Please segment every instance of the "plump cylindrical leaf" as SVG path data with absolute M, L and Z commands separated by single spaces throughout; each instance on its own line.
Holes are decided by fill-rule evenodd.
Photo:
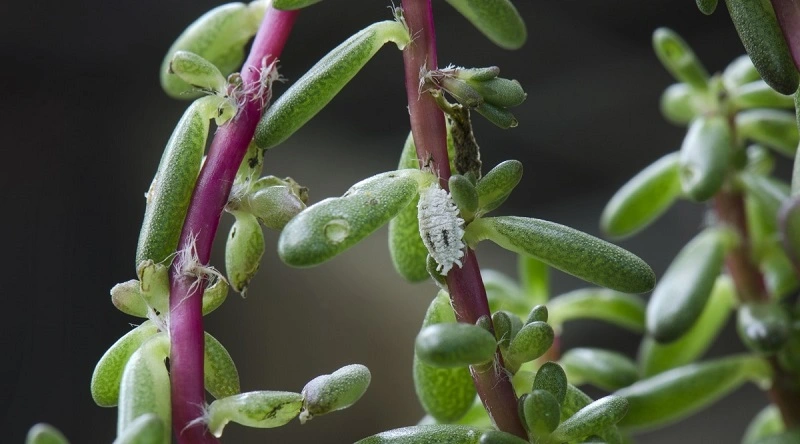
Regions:
M 510 0 L 446 0 L 466 18 L 492 42 L 505 49 L 518 49 L 523 45 L 527 37 L 525 23 Z
M 418 335 L 415 342 L 415 355 L 426 364 L 438 367 L 461 367 L 476 364 L 482 364 L 493 360 L 496 348 L 496 341 L 494 336 L 486 330 L 478 326 L 464 323 L 440 323 L 423 328 Z
M 560 414 L 561 406 L 554 396 L 550 392 L 543 390 L 533 390 L 522 402 L 522 409 L 523 419 L 526 427 L 533 436 L 537 438 L 545 437 L 555 430 L 560 422 Z
M 696 0 L 696 5 L 697 3 L 698 8 L 703 14 L 710 15 L 714 12 L 718 4 L 718 0 Z
M 316 4 L 322 0 L 273 0 L 272 6 L 277 9 L 284 10 L 294 10 L 304 8 L 311 5 Z
M 800 138 L 795 117 L 792 112 L 773 109 L 752 109 L 737 113 L 735 120 L 737 135 L 741 140 L 750 140 L 764 144 L 787 156 L 794 156 Z
M 728 169 L 729 154 L 731 149 L 731 141 L 730 128 L 726 120 L 721 117 L 710 117 L 700 116 L 693 121 L 685 137 L 681 147 L 679 160 L 681 185 L 684 193 L 688 198 L 700 202 L 710 199 L 721 187 Z
M 479 213 L 484 214 L 490 212 L 500 206 L 507 198 L 520 181 L 523 173 L 522 163 L 515 160 L 507 160 L 497 165 L 478 181 L 476 188 L 479 200 Z
M 742 444 L 756 444 L 760 442 L 759 440 L 768 436 L 777 434 L 783 431 L 785 428 L 780 411 L 774 404 L 770 404 L 762 409 L 751 421 L 746 430 L 742 440 Z
M 125 366 L 120 385 L 117 430 L 117 436 L 123 436 L 126 432 L 128 427 L 144 414 L 155 414 L 163 424 L 171 424 L 171 391 L 169 375 L 164 361 L 169 355 L 170 344 L 168 334 L 160 333 L 147 341 L 132 355 Z M 162 442 L 169 442 L 171 434 L 171 427 L 163 427 Z
M 122 312 L 130 315 L 143 318 L 147 317 L 148 307 L 146 302 L 140 291 L 140 282 L 136 279 L 115 285 L 110 292 L 113 305 Z
M 390 41 L 396 43 L 401 49 L 411 41 L 407 31 L 401 23 L 393 21 L 382 21 L 369 26 L 351 37 L 330 52 L 297 81 L 266 110 L 259 123 L 255 135 L 255 140 L 260 148 L 269 149 L 283 142 L 319 112 L 360 70 L 377 52 L 384 44 Z
M 730 92 L 730 99 L 734 106 L 739 109 L 758 108 L 792 108 L 794 104 L 793 96 L 779 93 L 770 87 L 764 80 L 759 80 L 742 85 Z
M 760 75 L 771 87 L 783 94 L 793 94 L 798 87 L 799 76 L 788 48 L 774 15 L 770 2 L 766 1 L 736 0 L 726 0 L 729 13 L 741 40 L 749 56 Z
M 216 399 L 234 395 L 240 392 L 239 374 L 235 365 L 229 353 L 221 343 L 208 333 L 205 333 L 204 348 L 204 382 L 206 390 Z
M 686 83 L 697 89 L 706 89 L 708 86 L 709 74 L 692 50 L 680 36 L 672 30 L 664 27 L 655 30 L 652 39 L 653 47 L 659 59 L 665 68 L 678 80 Z
M 304 398 L 302 410 L 299 417 L 301 423 L 311 419 L 314 417 L 349 407 L 359 400 L 366 391 L 371 381 L 371 374 L 367 367 L 359 364 L 353 364 L 340 368 L 331 374 L 318 376 L 307 383 L 301 392 Z
M 605 397 L 593 402 L 580 410 L 560 424 L 550 437 L 555 442 L 563 442 L 581 439 L 599 433 L 618 422 L 625 416 L 628 409 L 628 402 L 625 398 L 613 395 Z
M 665 118 L 673 123 L 681 125 L 688 123 L 699 113 L 694 104 L 695 96 L 698 93 L 686 83 L 678 83 L 670 86 L 662 93 L 660 100 L 660 109 L 662 114 Z
M 245 295 L 250 281 L 255 275 L 260 265 L 261 258 L 265 250 L 265 245 L 263 231 L 256 217 L 249 213 L 237 211 L 233 213 L 236 219 L 230 230 L 226 244 L 225 257 L 226 270 L 229 282 L 234 290 Z
M 354 245 L 388 222 L 412 201 L 417 194 L 417 177 L 426 173 L 410 169 L 383 173 L 364 180 L 354 185 L 343 197 L 326 199 L 310 207 L 291 220 L 285 227 L 279 239 L 278 250 L 281 259 L 290 266 L 307 267 L 317 265 L 330 259 Z
M 158 328 L 150 321 L 145 321 L 141 325 L 127 333 L 112 345 L 98 361 L 91 378 L 90 389 L 93 400 L 101 407 L 112 407 L 118 404 L 120 384 L 125 366 L 133 353 L 148 339 L 158 332 Z
M 224 302 L 227 297 L 229 285 L 225 279 L 216 279 L 210 287 L 207 287 L 203 294 L 202 307 L 202 312 L 204 316 L 214 311 Z
M 681 194 L 681 184 L 679 172 L 679 153 L 670 153 L 655 162 L 640 172 L 630 180 L 614 195 L 606 206 L 601 217 L 601 227 L 607 235 L 617 238 L 623 238 L 634 234 L 647 226 L 667 210 Z
M 504 355 L 507 361 L 513 366 L 517 366 L 535 359 L 543 355 L 552 345 L 554 337 L 554 332 L 551 326 L 544 322 L 537 321 L 523 326 L 512 339 Z
M 771 302 L 753 302 L 743 304 L 738 308 L 737 329 L 740 337 L 746 346 L 759 353 L 773 353 L 781 349 L 789 337 L 791 320 L 788 312 L 780 304 Z
M 175 75 L 188 84 L 205 92 L 209 92 L 226 94 L 227 81 L 220 71 L 213 63 L 194 53 L 186 51 L 177 51 L 173 56 L 169 65 L 169 72 Z
M 559 362 L 568 375 L 568 379 L 574 384 L 588 383 L 600 388 L 611 391 L 630 385 L 638 379 L 638 369 L 635 363 L 628 357 L 618 352 L 594 348 L 575 348 L 566 352 Z
M 148 306 L 160 313 L 166 313 L 169 305 L 169 263 L 156 263 L 151 260 L 147 260 L 138 264 L 137 269 L 137 275 L 139 278 L 139 293 Z
M 460 425 L 423 425 L 407 427 L 383 432 L 358 441 L 354 444 L 431 444 L 435 443 L 446 444 L 478 444 L 484 431 L 478 428 Z
M 435 367 L 424 363 L 415 355 L 413 363 L 413 378 L 417 396 L 425 411 L 439 422 L 446 423 L 457 421 L 471 408 L 476 395 L 476 390 L 468 367 L 446 368 Z M 425 327 L 441 323 L 454 323 L 456 319 L 447 292 L 441 290 L 431 303 L 426 313 L 422 326 Z
M 479 201 L 478 194 L 475 187 L 469 179 L 462 175 L 452 175 L 449 180 L 449 187 L 452 199 L 458 207 L 463 218 L 468 222 L 472 219 L 479 206 Z
M 642 375 L 646 377 L 677 367 L 688 364 L 704 354 L 725 325 L 736 302 L 735 289 L 729 276 L 721 275 L 715 282 L 711 295 L 701 315 L 692 327 L 678 339 L 667 344 L 662 344 L 648 336 L 644 338 L 641 344 L 638 358 L 640 363 Z
M 155 263 L 161 263 L 175 253 L 189 203 L 200 168 L 209 128 L 208 106 L 217 98 L 211 96 L 207 96 L 192 103 L 179 122 L 168 141 L 155 176 L 149 190 L 146 194 L 147 201 L 144 218 L 139 238 L 136 255 L 136 265 L 150 259 Z
M 595 319 L 605 321 L 638 333 L 644 331 L 645 325 L 645 303 L 641 298 L 631 295 L 612 290 L 597 288 L 587 288 L 572 291 L 561 295 L 555 298 L 548 304 L 549 322 L 556 330 L 560 330 L 564 322 L 577 319 Z
M 156 414 L 149 413 L 140 416 L 130 423 L 123 434 L 116 438 L 113 444 L 164 444 L 163 438 L 165 434 L 166 425 L 162 421 Z
M 45 423 L 38 423 L 31 428 L 26 436 L 25 444 L 69 444 L 69 442 L 63 434 L 57 428 Z
M 614 394 L 626 398 L 630 404 L 629 412 L 618 425 L 626 429 L 647 429 L 673 422 L 707 406 L 723 396 L 731 392 L 748 380 L 759 381 L 770 376 L 769 364 L 757 357 L 741 355 L 679 367 L 642 380 L 618 391 Z
M 587 395 L 572 384 L 568 384 L 566 395 L 562 404 L 561 415 L 562 419 L 570 418 L 582 409 L 588 406 L 593 402 L 592 398 Z M 609 444 L 615 443 L 619 444 L 623 442 L 617 427 L 612 425 L 606 428 L 602 431 L 596 432 L 594 434 L 601 437 Z
M 207 410 L 208 430 L 217 437 L 221 436 L 225 426 L 231 421 L 250 427 L 259 428 L 272 428 L 284 425 L 293 419 L 300 413 L 303 403 L 303 397 L 300 393 L 273 391 L 258 391 L 244 393 L 216 400 L 210 404 Z
M 253 192 L 247 196 L 247 209 L 263 224 L 268 228 L 276 230 L 282 230 L 291 219 L 307 207 L 300 197 L 295 194 L 290 186 L 285 186 L 279 185 L 261 188 Z
M 525 324 L 538 321 L 547 322 L 549 315 L 549 311 L 545 305 L 536 305 L 531 310 L 525 322 Z
M 518 81 L 509 79 L 496 77 L 488 80 L 479 80 L 471 79 L 466 81 L 479 95 L 486 102 L 501 108 L 506 108 L 520 105 L 526 99 L 527 95 Z
M 256 31 L 264 13 L 264 6 L 262 2 L 254 2 L 248 6 L 242 3 L 229 3 L 216 7 L 196 20 L 181 34 L 169 49 L 162 63 L 160 74 L 162 89 L 173 98 L 196 98 L 203 93 L 170 72 L 170 63 L 177 51 L 187 51 L 195 54 L 215 65 L 223 75 L 228 75 L 237 69 L 244 59 L 244 48 Z
M 725 255 L 727 238 L 730 233 L 724 229 L 709 228 L 700 233 L 680 251 L 656 287 L 647 306 L 647 329 L 650 335 L 660 342 L 667 343 L 675 340 L 687 332 L 696 322 L 705 307 L 715 282 L 721 271 Z
M 620 291 L 632 293 L 642 293 L 651 290 L 655 283 L 655 274 L 647 264 L 635 255 L 619 247 L 574 229 L 551 222 L 537 219 L 509 216 L 477 219 L 466 228 L 465 239 L 472 247 L 480 240 L 489 239 L 502 247 L 515 252 L 532 256 L 553 267 L 593 283 Z
M 511 112 L 504 108 L 487 103 L 483 103 L 474 109 L 476 111 L 492 123 L 502 129 L 507 129 L 517 127 L 519 122 Z
M 543 390 L 551 393 L 559 404 L 563 404 L 568 389 L 567 376 L 563 368 L 558 364 L 554 362 L 547 362 L 540 367 L 537 372 L 532 385 L 532 390 Z

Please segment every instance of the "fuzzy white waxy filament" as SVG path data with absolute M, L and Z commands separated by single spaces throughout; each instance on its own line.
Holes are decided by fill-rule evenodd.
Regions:
M 421 192 L 418 207 L 419 228 L 421 237 L 430 255 L 438 265 L 436 270 L 445 276 L 455 264 L 462 267 L 461 259 L 464 254 L 465 245 L 462 240 L 464 233 L 464 221 L 459 215 L 459 211 L 448 192 L 434 184 Z

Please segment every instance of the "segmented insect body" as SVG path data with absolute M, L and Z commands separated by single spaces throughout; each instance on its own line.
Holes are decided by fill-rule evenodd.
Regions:
M 421 192 L 418 207 L 419 228 L 421 237 L 431 256 L 438 265 L 436 269 L 443 275 L 447 274 L 454 264 L 462 266 L 461 259 L 464 254 L 463 250 L 465 246 L 462 240 L 464 233 L 464 221 L 459 215 L 459 210 L 452 200 L 450 195 L 445 190 L 434 184 Z

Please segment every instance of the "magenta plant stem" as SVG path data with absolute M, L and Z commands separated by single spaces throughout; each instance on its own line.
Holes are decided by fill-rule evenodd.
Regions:
M 178 251 L 195 250 L 200 263 L 205 265 L 209 263 L 212 244 L 237 171 L 243 159 L 262 113 L 262 100 L 253 96 L 258 90 L 261 69 L 279 57 L 290 33 L 298 11 L 280 11 L 269 7 L 266 12 L 241 73 L 244 89 L 249 93 L 237 116 L 228 123 L 218 128 L 197 181 L 182 231 Z M 170 363 L 173 429 L 180 443 L 218 443 L 203 425 L 186 428 L 190 422 L 202 416 L 205 403 L 204 374 L 204 333 L 202 315 L 202 298 L 204 285 L 194 285 L 198 278 L 183 275 L 177 267 L 178 261 L 174 261 L 170 273 L 171 282 L 169 327 L 171 342 Z
M 420 69 L 438 69 L 435 31 L 431 4 L 431 0 L 402 0 L 404 17 L 414 40 L 404 49 L 405 80 L 412 133 L 421 167 L 428 165 L 439 176 L 441 185 L 445 188 L 451 174 L 446 141 L 446 129 L 444 116 L 431 95 L 419 93 Z M 472 376 L 478 393 L 491 418 L 499 429 L 528 440 L 527 434 L 518 415 L 517 398 L 506 372 L 472 368 Z M 484 285 L 482 281 L 478 264 L 474 251 L 467 249 L 462 268 L 453 267 L 446 278 L 451 299 L 459 322 L 474 323 L 482 316 L 491 317 Z M 496 355 L 497 365 L 504 365 L 499 350 Z

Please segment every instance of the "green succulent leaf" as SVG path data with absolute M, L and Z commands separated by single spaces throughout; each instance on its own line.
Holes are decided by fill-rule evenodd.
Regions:
M 382 173 L 355 184 L 343 197 L 326 199 L 310 207 L 291 220 L 286 226 L 281 234 L 278 244 L 278 251 L 282 260 L 289 265 L 297 267 L 310 267 L 326 261 L 351 247 L 391 220 L 417 196 L 418 180 L 428 181 L 431 174 L 409 169 Z
M 247 195 L 247 205 L 242 209 L 252 213 L 258 220 L 261 223 L 268 228 L 281 231 L 290 220 L 307 207 L 302 200 L 294 191 L 291 186 L 277 185 L 258 189 Z
M 707 15 L 711 15 L 715 10 L 718 4 L 718 0 L 696 0 L 696 5 L 697 3 L 698 8 L 703 14 Z
M 605 397 L 593 402 L 580 410 L 560 424 L 556 430 L 551 435 L 550 440 L 554 442 L 563 442 L 572 441 L 585 438 L 591 435 L 597 434 L 619 422 L 626 414 L 628 410 L 628 402 L 625 398 L 613 395 Z
M 131 357 L 145 341 L 157 334 L 158 328 L 150 321 L 146 321 L 139 326 L 127 333 L 112 345 L 98 361 L 91 378 L 90 389 L 93 400 L 101 407 L 112 407 L 117 405 L 119 401 L 120 384 L 125 367 Z
M 165 365 L 165 360 L 169 355 L 170 344 L 168 335 L 164 333 L 159 333 L 148 340 L 133 353 L 125 366 L 119 386 L 119 398 L 117 436 L 124 436 L 128 428 L 132 426 L 140 416 L 147 414 L 155 414 L 163 424 L 171 424 L 171 390 L 169 374 Z M 171 428 L 163 426 L 161 442 L 169 442 L 171 434 Z
M 366 391 L 371 381 L 371 374 L 367 367 L 359 364 L 351 364 L 337 370 L 331 374 L 318 376 L 307 383 L 301 392 L 304 398 L 303 405 L 299 418 L 302 423 L 318 416 L 350 407 L 361 398 Z
M 354 444 L 431 444 L 435 443 L 440 444 L 479 444 L 481 438 L 485 431 L 478 428 L 460 425 L 437 425 L 420 425 L 396 429 L 380 433 L 358 441 Z
M 226 79 L 215 65 L 197 54 L 187 51 L 176 51 L 169 63 L 169 72 L 176 75 L 187 84 L 206 92 L 221 93 L 226 94 L 227 83 Z
M 638 293 L 649 291 L 655 285 L 655 276 L 651 268 L 642 260 L 626 250 L 574 229 L 548 221 L 519 217 L 508 216 L 477 219 L 466 228 L 464 239 L 472 247 L 481 240 L 489 239 L 502 247 L 515 252 L 532 256 L 551 266 L 588 281 L 603 286 L 625 292 Z
M 574 416 L 577 412 L 591 404 L 593 402 L 592 398 L 587 395 L 572 384 L 568 384 L 566 395 L 562 404 L 561 415 L 562 420 Z M 620 444 L 624 443 L 617 427 L 612 425 L 601 431 L 592 433 L 599 436 L 609 444 Z
M 204 343 L 204 381 L 205 387 L 212 396 L 217 399 L 234 395 L 240 392 L 240 384 L 238 371 L 229 353 L 221 343 L 208 333 L 206 331 Z
M 776 352 L 782 348 L 789 338 L 791 320 L 788 312 L 780 304 L 773 302 L 753 302 L 743 304 L 738 308 L 737 327 L 740 338 L 747 347 L 754 351 L 767 354 Z
M 527 36 L 527 31 L 523 20 L 510 0 L 446 0 L 466 18 L 492 42 L 505 49 L 518 49 L 525 43 Z
M 779 300 L 789 296 L 795 292 L 800 286 L 800 282 L 795 267 L 778 243 L 777 237 L 763 252 L 759 265 L 764 281 L 768 293 L 772 299 Z
M 441 423 L 452 423 L 463 417 L 472 406 L 476 396 L 476 390 L 468 367 L 446 368 L 437 367 L 426 364 L 415 355 L 413 363 L 413 378 L 418 399 L 427 413 Z M 447 292 L 441 290 L 430 304 L 425 316 L 422 327 L 443 323 L 455 323 L 456 319 Z
M 244 59 L 244 48 L 257 30 L 265 11 L 264 2 L 254 2 L 249 5 L 242 3 L 229 3 L 216 7 L 196 20 L 180 35 L 167 52 L 161 67 L 161 84 L 164 91 L 172 97 L 180 99 L 191 99 L 199 96 L 203 93 L 177 76 L 170 73 L 170 64 L 175 54 L 179 51 L 191 52 L 215 65 L 223 75 L 228 75 L 241 66 Z
M 69 442 L 63 434 L 57 428 L 45 423 L 39 423 L 32 426 L 26 437 L 25 444 L 69 444 Z
M 273 0 L 272 6 L 277 9 L 284 10 L 294 10 L 301 9 L 320 2 L 322 0 Z
M 226 272 L 232 288 L 244 296 L 246 294 L 249 283 L 256 273 L 265 250 L 265 245 L 263 232 L 257 218 L 249 213 L 237 211 L 233 213 L 236 219 L 230 230 L 226 244 L 225 255 Z
M 738 57 L 727 66 L 723 72 L 722 79 L 726 90 L 731 91 L 745 84 L 756 81 L 761 80 L 759 73 L 748 55 L 743 55 Z
M 140 284 L 138 280 L 131 280 L 126 282 L 115 285 L 110 292 L 113 305 L 122 312 L 130 315 L 142 318 L 146 318 L 148 313 L 148 306 L 140 291 Z
M 734 0 L 726 0 L 726 4 L 735 27 L 744 46 L 760 76 L 774 89 L 783 94 L 792 94 L 797 90 L 800 77 L 796 69 L 788 48 L 776 19 L 770 2 L 766 1 Z
M 401 49 L 411 41 L 408 31 L 403 24 L 393 21 L 383 21 L 371 25 L 351 37 L 325 56 L 272 104 L 262 117 L 256 129 L 255 140 L 259 147 L 266 149 L 273 148 L 287 139 L 329 103 L 333 98 L 365 65 L 385 43 L 392 41 Z
M 570 381 L 576 385 L 588 383 L 605 390 L 612 391 L 630 385 L 638 380 L 639 372 L 635 363 L 629 357 L 617 352 L 594 348 L 575 348 L 566 352 L 561 358 L 560 363 L 566 372 Z
M 225 426 L 232 421 L 248 427 L 261 428 L 272 428 L 285 425 L 299 414 L 303 405 L 303 397 L 300 393 L 273 391 L 257 391 L 243 393 L 216 400 L 209 405 L 207 411 L 208 430 L 216 437 L 220 437 Z
M 555 335 L 551 326 L 544 322 L 537 321 L 525 325 L 513 336 L 504 355 L 509 364 L 512 368 L 533 360 L 543 355 L 552 345 Z
M 730 128 L 726 120 L 722 117 L 708 117 L 702 116 L 695 119 L 690 126 L 681 148 L 679 161 L 681 186 L 685 195 L 695 201 L 702 202 L 711 198 L 721 188 L 727 172 L 731 146 L 731 139 Z
M 730 92 L 730 99 L 735 108 L 741 109 L 760 108 L 794 108 L 794 98 L 790 95 L 784 95 L 771 88 L 767 83 L 762 80 L 758 80 L 740 86 Z
M 643 332 L 645 328 L 645 303 L 641 298 L 631 295 L 612 290 L 597 288 L 586 288 L 572 291 L 552 299 L 548 306 L 550 324 L 557 330 L 560 330 L 564 322 L 577 319 L 593 319 L 602 320 L 638 333 Z
M 441 323 L 424 327 L 416 338 L 415 347 L 415 353 L 418 358 L 425 363 L 432 366 L 450 368 L 486 363 L 493 360 L 496 348 L 496 341 L 494 336 L 486 330 L 478 326 L 464 323 Z
M 214 311 L 224 302 L 227 297 L 229 285 L 226 280 L 221 279 L 217 279 L 208 287 L 207 287 L 203 294 L 202 307 L 202 312 L 204 316 Z
M 499 207 L 508 197 L 520 181 L 522 176 L 523 170 L 522 163 L 515 160 L 507 160 L 497 165 L 484 176 L 480 179 L 475 187 L 478 195 L 479 214 L 485 214 Z
M 549 311 L 545 305 L 536 305 L 531 310 L 525 322 L 527 324 L 538 321 L 543 322 L 547 322 L 549 315 Z
M 518 126 L 518 122 L 514 115 L 506 109 L 484 102 L 476 107 L 475 110 L 485 118 L 495 125 L 502 129 L 506 129 L 513 128 Z
M 518 275 L 523 288 L 524 294 L 531 304 L 538 305 L 547 303 L 550 297 L 549 268 L 546 264 L 539 260 L 526 255 L 518 255 L 517 260 L 517 265 Z
M 477 444 L 526 444 L 529 442 L 514 435 L 497 430 L 486 430 L 481 436 Z
M 563 404 L 568 390 L 567 376 L 563 368 L 558 364 L 554 362 L 547 362 L 541 366 L 537 372 L 532 385 L 532 390 L 542 390 L 548 392 L 552 395 L 559 405 Z
M 704 354 L 725 325 L 736 302 L 735 288 L 729 276 L 722 275 L 717 278 L 708 301 L 699 318 L 689 330 L 677 339 L 667 344 L 660 343 L 651 337 L 647 336 L 642 341 L 639 352 L 639 359 L 642 375 L 648 377 L 670 369 L 691 363 Z
M 516 80 L 496 77 L 488 80 L 477 80 L 473 78 L 464 81 L 476 91 L 485 102 L 500 108 L 507 108 L 517 106 L 523 103 L 527 96 L 520 83 Z
M 785 427 L 780 411 L 775 405 L 771 404 L 762 409 L 751 421 L 746 430 L 742 440 L 742 444 L 754 444 L 758 443 L 760 439 L 783 432 Z
M 113 444 L 164 444 L 163 438 L 165 434 L 165 425 L 157 414 L 149 413 L 140 416 L 134 420 L 126 427 L 125 432 L 116 439 Z
M 721 271 L 731 232 L 727 229 L 709 228 L 699 234 L 681 250 L 665 273 L 652 295 L 647 308 L 647 329 L 650 335 L 659 342 L 666 343 L 676 340 L 690 329 L 699 318 L 705 307 L 715 282 Z
M 137 275 L 139 278 L 139 293 L 144 300 L 147 306 L 151 307 L 159 313 L 167 313 L 169 305 L 169 293 L 170 289 L 169 274 L 169 264 L 159 263 L 155 263 L 151 260 L 147 260 L 140 263 L 137 268 Z
M 561 406 L 554 396 L 549 391 L 541 390 L 534 390 L 522 399 L 522 410 L 524 422 L 527 428 L 535 438 L 542 438 L 547 436 L 557 428 L 560 422 L 560 414 Z
M 800 256 L 800 199 L 794 196 L 790 199 L 786 198 L 780 211 L 781 233 L 783 238 L 785 252 L 796 261 Z
M 653 47 L 659 59 L 665 68 L 679 81 L 684 82 L 697 89 L 704 90 L 708 88 L 709 74 L 692 50 L 680 36 L 672 30 L 667 28 L 662 27 L 655 30 L 652 39 Z
M 794 114 L 792 112 L 774 109 L 766 109 L 761 108 L 742 111 L 736 114 L 735 121 L 737 136 L 742 140 L 751 140 L 766 145 L 787 156 L 793 157 L 800 139 Z
M 679 172 L 679 153 L 670 153 L 655 162 L 640 172 L 629 181 L 614 195 L 605 208 L 601 217 L 601 228 L 608 235 L 615 238 L 623 238 L 634 234 L 647 226 L 654 221 L 670 207 L 681 194 L 681 184 Z
M 676 124 L 681 125 L 687 124 L 698 115 L 698 110 L 695 104 L 697 92 L 689 85 L 685 83 L 678 83 L 670 86 L 662 93 L 660 100 L 660 109 L 663 116 L 669 121 Z
M 760 382 L 770 377 L 770 369 L 768 364 L 760 358 L 747 355 L 740 355 L 679 367 L 639 381 L 631 386 L 618 390 L 615 395 L 628 399 L 630 406 L 629 413 L 618 425 L 626 430 L 637 430 L 650 429 L 676 421 L 709 405 L 737 388 L 745 382 L 750 381 Z
M 755 444 L 792 444 L 797 443 L 800 439 L 800 429 L 793 429 L 777 434 L 768 436 L 758 440 Z
M 479 206 L 479 200 L 476 188 L 469 179 L 462 175 L 452 175 L 449 180 L 449 188 L 451 196 L 454 202 L 458 206 L 462 218 L 467 222 L 472 221 Z

